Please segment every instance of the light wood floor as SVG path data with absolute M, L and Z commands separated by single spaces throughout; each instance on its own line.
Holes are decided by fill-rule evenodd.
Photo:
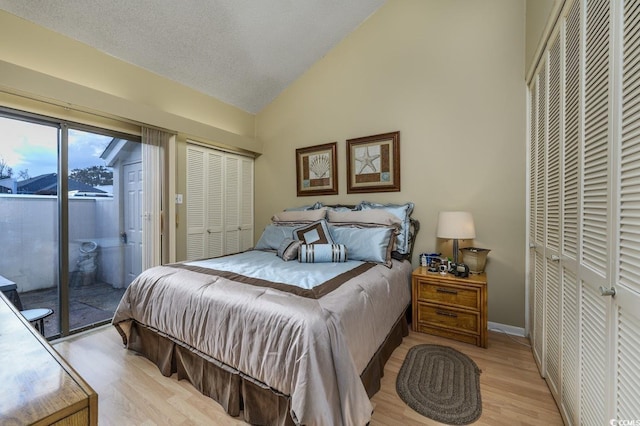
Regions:
M 125 349 L 117 332 L 111 325 L 55 343 L 54 347 L 83 377 L 99 395 L 99 422 L 101 426 L 114 425 L 243 425 L 246 424 L 228 416 L 216 402 L 199 394 L 187 381 L 177 381 L 175 375 L 170 378 L 163 377 L 152 362 Z M 476 425 L 562 425 L 562 420 L 552 397 L 544 381 L 540 376 L 529 348 L 523 345 L 528 340 L 490 331 L 488 350 L 438 337 L 412 332 L 394 352 L 386 366 L 381 390 L 371 399 L 375 407 L 371 425 L 435 425 L 439 423 L 419 415 L 402 402 L 395 392 L 396 377 L 409 348 L 418 344 L 428 343 L 448 345 L 470 356 L 482 371 L 480 379 L 483 411 Z

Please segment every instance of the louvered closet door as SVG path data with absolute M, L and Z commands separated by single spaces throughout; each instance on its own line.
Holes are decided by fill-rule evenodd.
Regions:
M 188 145 L 187 150 L 187 191 L 186 195 L 187 217 L 187 259 L 198 259 L 223 255 L 223 229 L 222 225 L 223 215 L 223 157 L 222 153 L 196 146 Z
M 207 224 L 205 237 L 206 243 L 205 247 L 206 251 L 203 257 L 216 257 L 225 254 L 223 245 L 224 243 L 223 223 L 224 217 L 224 203 L 223 199 L 224 181 L 224 169 L 223 165 L 224 157 L 223 153 L 212 150 L 206 150 L 207 154 L 207 167 L 202 179 L 206 181 L 206 203 L 207 207 L 206 216 L 206 222 Z
M 580 378 L 579 347 L 580 296 L 578 284 L 579 233 L 580 179 L 581 104 L 580 87 L 582 63 L 581 46 L 581 1 L 575 1 L 566 14 L 563 27 L 564 58 L 563 99 L 563 112 L 562 177 L 562 205 L 561 276 L 562 320 L 559 328 L 561 332 L 561 376 L 559 406 L 569 424 L 576 424 L 579 417 L 579 392 Z
M 536 246 L 530 280 L 533 284 L 532 332 L 533 350 L 567 424 L 584 425 L 609 424 L 611 419 L 635 420 L 639 417 L 640 348 L 640 2 L 627 0 L 570 0 L 565 3 L 537 72 L 530 85 L 530 181 L 529 238 Z M 560 32 L 560 84 L 556 82 L 557 42 L 554 31 Z M 552 328 L 562 331 L 557 342 Z M 556 246 L 559 251 L 559 262 L 555 261 Z M 559 95 L 559 115 L 557 108 L 556 91 Z M 559 138 L 556 121 L 559 116 Z M 561 164 L 558 175 L 555 164 Z M 560 202 L 556 204 L 557 187 Z M 561 232 L 557 241 L 556 228 Z
M 537 288 L 541 285 L 536 279 L 536 252 L 535 248 L 537 224 L 536 223 L 536 204 L 538 191 L 537 162 L 538 137 L 537 130 L 538 90 L 538 77 L 536 74 L 531 83 L 529 89 L 529 176 L 528 236 L 529 246 L 530 246 L 528 264 L 528 277 L 529 287 L 528 291 L 530 327 L 530 336 L 532 343 L 534 357 L 542 372 L 541 364 L 543 359 L 540 352 L 541 346 L 537 345 L 539 335 L 538 328 L 542 324 L 538 325 L 538 311 L 539 305 L 536 301 Z
M 187 187 L 186 201 L 187 215 L 187 259 L 196 259 L 205 257 L 206 227 L 206 209 L 205 202 L 206 196 L 205 179 L 204 181 L 206 155 L 204 151 L 194 147 L 187 147 L 187 172 L 186 181 Z
M 194 145 L 188 145 L 187 150 L 187 259 L 195 259 L 220 256 L 245 250 L 253 246 L 253 159 Z
M 253 241 L 254 229 L 253 225 L 254 219 L 253 215 L 254 209 L 254 195 L 253 191 L 254 173 L 254 160 L 241 157 L 240 161 L 241 173 L 240 194 L 241 192 L 240 203 L 240 225 L 241 229 L 240 234 L 240 250 L 243 251 L 253 247 Z
M 544 339 L 546 358 L 546 378 L 552 393 L 557 397 L 559 393 L 560 373 L 560 329 L 556 324 L 560 324 L 561 308 L 560 275 L 560 216 L 561 212 L 560 203 L 560 172 L 561 166 L 560 143 L 561 134 L 560 129 L 560 95 L 561 83 L 560 60 L 560 38 L 557 33 L 551 44 L 548 56 L 548 112 L 546 173 L 545 228 L 546 235 L 545 256 L 545 318 Z
M 624 5 L 623 32 L 623 64 L 621 144 L 619 166 L 619 211 L 620 219 L 618 240 L 619 254 L 615 303 L 615 334 L 617 339 L 613 356 L 618 370 L 615 376 L 615 416 L 619 419 L 638 419 L 640 415 L 640 393 L 638 388 L 640 381 L 640 216 L 640 1 L 626 1 Z
M 241 185 L 240 180 L 240 161 L 238 158 L 229 156 L 225 158 L 225 178 L 226 176 L 224 198 L 225 196 L 225 210 L 226 214 L 225 221 L 225 251 L 228 253 L 236 253 L 240 251 L 240 233 L 241 229 L 240 222 L 240 189 Z
M 606 424 L 609 420 L 607 403 L 608 345 L 608 313 L 611 308 L 611 299 L 601 296 L 599 287 L 610 288 L 613 252 L 609 237 L 612 233 L 611 184 L 611 82 L 610 73 L 612 46 L 610 0 L 587 0 L 586 5 L 586 31 L 584 117 L 584 142 L 582 160 L 580 272 L 579 277 L 581 317 L 580 354 L 581 378 L 580 423 L 590 425 Z
M 546 64 L 543 64 L 536 78 L 535 93 L 536 104 L 534 106 L 536 110 L 535 136 L 535 156 L 532 160 L 535 177 L 535 191 L 533 213 L 533 265 L 532 265 L 534 281 L 533 314 L 532 331 L 534 356 L 540 368 L 541 374 L 546 378 L 545 327 L 546 269 L 545 247 L 546 243 L 546 175 L 547 95 L 547 71 Z
M 226 253 L 234 253 L 246 250 L 253 247 L 253 160 L 245 157 L 227 154 L 225 158 L 225 247 Z

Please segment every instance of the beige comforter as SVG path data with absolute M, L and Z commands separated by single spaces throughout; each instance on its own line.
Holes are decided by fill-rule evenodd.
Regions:
M 359 376 L 366 366 L 410 301 L 410 263 L 393 260 L 393 268 L 378 265 L 347 281 L 331 292 L 317 299 L 295 295 L 289 292 L 263 286 L 249 285 L 230 279 L 171 266 L 161 266 L 147 270 L 129 286 L 116 311 L 113 322 L 121 333 L 126 345 L 131 321 L 136 321 L 160 332 L 173 340 L 186 344 L 201 354 L 216 360 L 254 382 L 290 396 L 292 418 L 302 425 L 365 425 L 370 421 L 372 406 Z

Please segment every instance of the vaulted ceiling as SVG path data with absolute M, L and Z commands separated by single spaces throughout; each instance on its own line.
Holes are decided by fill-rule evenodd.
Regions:
M 386 0 L 112 0 L 50 0 L 44 1 L 0 0 L 0 8 L 15 15 L 84 43 L 110 55 L 202 92 L 251 113 L 258 112 L 381 6 Z

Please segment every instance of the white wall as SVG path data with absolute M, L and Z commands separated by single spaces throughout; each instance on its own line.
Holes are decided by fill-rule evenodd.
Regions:
M 432 252 L 436 247 L 435 228 L 439 210 L 470 210 L 475 218 L 477 235 L 474 245 L 491 249 L 487 267 L 489 283 L 489 320 L 524 328 L 525 278 L 525 148 L 526 144 L 524 67 L 525 37 L 525 0 L 390 0 L 371 17 L 256 116 L 257 137 L 263 145 L 263 153 L 256 161 L 256 240 L 273 213 L 287 207 L 320 201 L 327 203 L 356 203 L 363 199 L 385 202 L 416 202 L 415 216 L 422 225 L 415 252 Z M 346 139 L 397 130 L 401 131 L 401 192 L 357 195 L 346 195 Z M 296 197 L 295 148 L 338 141 L 339 196 Z
M 58 255 L 57 200 L 55 196 L 1 195 L 0 200 L 0 240 L 2 244 L 0 251 L 0 275 L 16 283 L 19 292 L 26 292 L 58 285 Z M 94 241 L 98 243 L 98 266 L 96 279 L 117 287 L 123 287 L 122 264 L 122 245 L 118 237 L 117 227 L 113 227 L 113 221 L 119 214 L 115 208 L 114 200 L 81 198 L 69 200 L 69 272 L 77 271 L 81 244 L 86 241 Z

